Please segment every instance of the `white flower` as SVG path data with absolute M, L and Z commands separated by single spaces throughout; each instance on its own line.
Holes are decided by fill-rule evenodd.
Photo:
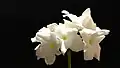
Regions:
M 87 29 L 85 28 L 81 31 L 80 32 L 81 35 L 83 40 L 84 40 L 85 45 L 84 54 L 84 59 L 87 60 L 92 60 L 93 58 L 94 57 L 99 60 L 100 58 L 100 52 L 101 48 L 100 48 L 99 44 L 105 37 L 105 35 L 109 34 L 110 31 L 108 30 L 101 30 L 98 26 L 96 30 Z
M 80 27 L 78 28 L 81 29 L 86 28 L 90 29 L 94 29 L 92 30 L 96 29 L 96 25 L 93 21 L 92 16 L 91 18 L 91 13 L 90 8 L 87 8 L 82 14 L 82 15 L 78 17 L 75 15 L 69 13 L 68 11 L 64 10 L 63 9 L 62 13 L 66 14 L 62 16 L 65 17 L 67 17 L 65 16 L 69 17 L 73 24 L 77 26 L 76 28 Z
M 77 52 L 83 50 L 84 45 L 80 36 L 78 35 L 77 34 L 78 30 L 75 28 L 67 28 L 65 24 L 59 23 L 59 24 L 55 31 L 56 34 L 62 41 L 61 51 L 64 55 L 68 48 L 69 48 L 73 51 Z
M 33 43 L 36 39 L 37 42 L 41 42 L 41 44 L 40 44 L 35 48 L 36 52 L 36 55 L 38 59 L 43 58 L 45 59 L 46 64 L 50 65 L 54 63 L 56 56 L 54 55 L 60 55 L 61 54 L 59 50 L 60 46 L 61 46 L 61 42 L 54 33 L 55 32 L 51 32 L 49 28 L 47 28 L 43 27 L 43 28 L 38 31 L 40 32 L 37 32 L 35 37 L 31 39 L 33 40 L 34 39 Z

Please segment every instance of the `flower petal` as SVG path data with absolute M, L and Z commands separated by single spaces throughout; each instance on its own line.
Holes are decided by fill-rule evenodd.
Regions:
M 36 38 L 41 38 L 46 41 L 47 41 L 51 38 L 48 37 L 50 37 L 50 33 L 38 32 L 36 34 Z
M 88 8 L 81 14 L 84 15 L 89 15 L 91 13 L 90 8 Z
M 74 23 L 64 19 L 63 18 L 65 26 L 68 28 L 73 28 L 82 29 L 83 28 L 82 24 L 78 23 Z
M 84 60 L 92 60 L 94 56 L 94 50 L 92 46 L 90 47 L 85 50 L 84 51 Z
M 103 29 L 97 32 L 99 33 L 97 34 L 102 35 L 108 35 L 110 31 L 110 30 Z
M 37 42 L 35 37 L 30 39 L 32 40 L 30 41 L 34 42 Z
M 82 36 L 82 38 L 85 43 L 89 43 L 90 38 L 91 38 L 89 34 L 93 33 L 92 32 L 88 30 L 84 29 L 81 31 L 79 31 L 81 36 Z
M 65 46 L 64 41 L 61 39 L 62 40 L 61 51 L 63 55 L 66 53 L 67 49 Z
M 93 38 L 92 41 L 93 42 L 92 45 L 96 45 L 100 43 L 105 37 L 103 34 L 102 36 L 98 36 Z
M 55 27 L 58 25 L 56 23 L 52 23 L 52 24 L 47 25 L 47 29 L 48 27 L 52 33 L 53 32 L 55 31 Z
M 45 63 L 48 65 L 50 65 L 54 63 L 56 58 L 56 56 L 54 55 L 49 55 L 51 56 L 46 56 L 45 59 Z
M 64 10 L 63 9 L 62 13 L 66 14 L 62 16 L 65 17 L 69 17 L 72 22 L 79 22 L 79 18 L 75 15 L 69 13 L 68 11 Z
M 68 33 L 68 37 L 71 37 L 68 39 L 72 40 L 69 42 L 71 42 L 71 46 L 69 48 L 73 51 L 77 52 L 83 50 L 84 46 L 84 44 L 80 36 L 78 35 L 77 34 L 78 30 L 74 29 L 73 30 L 73 31 Z
M 99 60 L 100 60 L 100 53 L 101 49 L 99 44 L 95 46 L 94 47 L 94 52 L 95 50 L 94 57 Z
M 45 56 L 45 52 L 42 46 L 44 46 L 42 44 L 38 44 L 41 45 L 41 47 L 36 49 L 36 56 L 40 58 L 44 58 Z

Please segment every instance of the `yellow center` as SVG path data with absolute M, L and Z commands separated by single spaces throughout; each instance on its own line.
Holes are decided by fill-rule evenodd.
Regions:
M 89 44 L 92 44 L 92 39 L 90 39 L 89 42 Z
M 50 43 L 50 48 L 54 49 L 52 48 L 54 48 L 54 43 Z
M 63 35 L 62 38 L 63 40 L 67 40 L 67 36 L 65 35 Z

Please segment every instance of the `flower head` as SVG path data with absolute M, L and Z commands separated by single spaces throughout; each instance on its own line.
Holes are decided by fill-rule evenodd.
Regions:
M 86 28 L 91 29 L 95 29 L 96 27 L 96 25 L 93 21 L 92 16 L 91 18 L 91 13 L 90 8 L 87 8 L 82 14 L 81 16 L 77 17 L 76 15 L 72 14 L 65 10 L 62 11 L 62 13 L 66 14 L 62 16 L 65 17 L 67 17 L 65 16 L 69 17 L 73 24 L 74 25 L 78 26 L 76 28 L 81 29 Z M 78 27 L 79 27 L 80 28 L 78 28 Z
M 61 50 L 64 55 L 67 50 L 69 47 L 72 51 L 76 51 L 77 52 L 83 50 L 84 45 L 80 36 L 78 35 L 77 34 L 78 30 L 75 28 L 69 28 L 65 26 L 67 25 L 60 23 L 59 24 L 55 31 L 56 35 L 62 40 Z
M 99 60 L 100 58 L 100 52 L 101 48 L 100 48 L 99 44 L 105 37 L 105 35 L 109 34 L 109 30 L 101 30 L 101 28 L 98 32 L 98 30 L 92 30 L 84 28 L 82 31 L 80 31 L 82 38 L 83 39 L 85 44 L 84 55 L 84 59 L 87 60 L 92 60 L 93 58 L 94 57 Z
M 41 42 L 41 44 L 40 44 L 35 48 L 36 52 L 36 57 L 37 55 L 38 59 L 40 58 L 44 58 L 46 63 L 46 64 L 50 65 L 54 63 L 56 56 L 54 55 L 60 55 L 61 54 L 59 50 L 60 46 L 61 46 L 61 42 L 60 41 L 58 37 L 57 39 L 57 36 L 53 33 L 55 32 L 50 32 L 52 31 L 48 28 L 44 27 L 45 28 L 40 29 L 39 32 L 37 32 L 35 37 L 36 41 Z

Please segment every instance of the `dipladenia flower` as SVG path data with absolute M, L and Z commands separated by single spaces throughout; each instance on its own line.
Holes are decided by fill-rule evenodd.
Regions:
M 36 52 L 36 55 L 38 59 L 43 58 L 45 59 L 46 64 L 50 65 L 54 63 L 56 56 L 54 55 L 60 55 L 61 54 L 59 50 L 60 47 L 62 43 L 60 41 L 56 36 L 53 31 L 52 33 L 51 30 L 49 28 L 43 27 L 43 28 L 38 31 L 40 32 L 37 32 L 35 37 L 31 39 L 32 41 L 33 42 L 38 41 L 36 42 L 41 42 L 41 44 L 40 44 L 35 48 Z
M 56 29 L 55 32 L 58 37 L 62 40 L 61 51 L 64 55 L 68 48 L 69 48 L 73 51 L 77 52 L 83 50 L 84 45 L 80 36 L 78 35 L 77 34 L 78 30 L 75 28 L 67 28 L 65 24 L 59 23 L 59 24 Z
M 80 33 L 82 37 L 82 39 L 83 39 L 85 44 L 84 55 L 84 59 L 87 60 L 92 60 L 93 58 L 94 57 L 99 60 L 100 58 L 100 52 L 101 48 L 100 48 L 99 44 L 105 37 L 105 35 L 108 35 L 110 31 L 108 30 L 102 30 L 98 28 L 96 30 L 92 30 L 84 28 L 81 32 L 80 30 Z

